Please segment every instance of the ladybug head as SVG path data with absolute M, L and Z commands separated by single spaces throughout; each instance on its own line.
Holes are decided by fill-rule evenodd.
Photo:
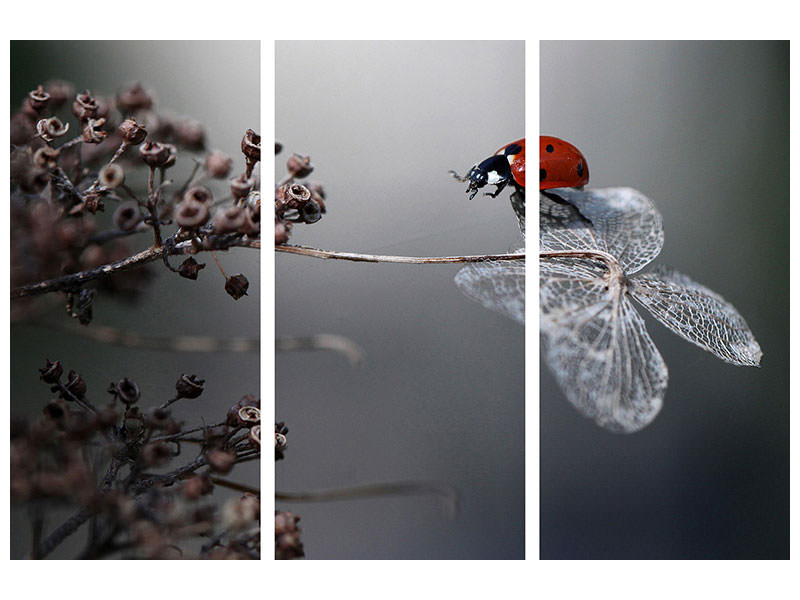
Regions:
M 503 186 L 510 180 L 511 173 L 508 161 L 504 156 L 493 156 L 472 167 L 465 178 L 469 183 L 467 191 L 470 195 L 470 199 L 473 199 L 479 189 L 488 184 Z

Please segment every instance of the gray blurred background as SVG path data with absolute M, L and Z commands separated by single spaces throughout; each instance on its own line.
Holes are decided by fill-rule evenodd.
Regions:
M 541 557 L 546 558 L 789 558 L 789 458 L 789 44 L 784 42 L 541 42 L 540 132 L 570 140 L 586 154 L 591 173 L 590 187 L 631 186 L 647 194 L 664 216 L 665 244 L 657 263 L 670 265 L 722 295 L 742 313 L 765 352 L 760 369 L 729 366 L 671 333 L 647 316 L 647 327 L 671 372 L 663 410 L 650 427 L 630 436 L 610 435 L 579 415 L 568 403 L 544 364 L 541 375 Z
M 364 348 L 365 364 L 354 369 L 342 356 L 324 352 L 280 353 L 276 358 L 276 418 L 289 426 L 287 458 L 276 465 L 276 489 L 294 492 L 384 482 L 426 480 L 456 487 L 460 495 L 460 513 L 451 521 L 433 497 L 379 498 L 309 504 L 278 502 L 278 508 L 299 513 L 307 558 L 522 558 L 524 554 L 524 328 L 464 297 L 453 282 L 458 265 L 361 264 L 276 254 L 276 331 L 279 336 L 331 333 L 346 336 Z M 327 213 L 318 224 L 297 226 L 290 242 L 339 251 L 422 256 L 505 252 L 520 240 L 507 192 L 497 199 L 480 196 L 469 202 L 464 185 L 449 178 L 449 168 L 464 174 L 473 164 L 524 134 L 524 43 L 518 42 L 278 42 L 276 48 L 276 137 L 285 147 L 276 160 L 276 179 L 285 175 L 285 160 L 292 151 L 310 155 L 316 168 L 310 179 L 325 184 Z
M 158 109 L 194 118 L 205 124 L 207 147 L 219 149 L 234 157 L 233 175 L 245 169 L 239 145 L 247 127 L 260 131 L 260 67 L 258 42 L 60 42 L 11 42 L 11 107 L 18 107 L 29 90 L 51 78 L 71 81 L 78 91 L 88 88 L 97 95 L 113 96 L 122 85 L 137 80 L 156 93 Z M 206 380 L 205 391 L 197 400 L 176 402 L 173 413 L 191 426 L 222 421 L 228 408 L 246 393 L 259 394 L 259 353 L 196 353 L 120 348 L 48 329 L 43 323 L 69 321 L 62 296 L 52 295 L 50 307 L 34 324 L 13 324 L 11 328 L 11 410 L 13 414 L 38 413 L 52 395 L 37 373 L 46 358 L 63 361 L 65 370 L 76 369 L 88 383 L 88 397 L 97 404 L 106 403 L 108 383 L 126 376 L 137 382 L 142 392 L 141 406 L 147 407 L 173 397 L 175 382 L 181 373 L 193 373 Z M 208 264 L 196 281 L 185 280 L 154 262 L 149 268 L 155 276 L 136 303 L 123 303 L 101 291 L 94 303 L 94 323 L 152 335 L 211 335 L 223 338 L 237 337 L 258 338 L 259 325 L 260 282 L 258 251 L 237 249 L 217 254 L 227 274 L 245 273 L 250 283 L 248 295 L 236 302 L 224 292 L 224 280 L 207 253 L 197 259 Z M 11 557 L 20 559 L 29 549 L 29 530 L 24 510 L 13 511 Z M 180 186 L 192 170 L 191 156 L 203 159 L 201 154 L 182 152 L 170 174 Z M 253 485 L 259 484 L 258 460 L 238 466 L 229 477 Z M 81 546 L 82 533 L 52 555 L 55 559 L 69 557 Z M 143 233 L 132 244 L 138 251 L 147 247 L 153 238 Z M 217 198 L 229 194 L 226 183 L 212 183 Z M 59 523 L 54 519 L 47 524 L 53 527 Z

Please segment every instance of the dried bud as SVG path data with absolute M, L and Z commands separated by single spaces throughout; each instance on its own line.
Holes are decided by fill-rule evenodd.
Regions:
M 249 283 L 246 277 L 242 274 L 238 274 L 227 278 L 225 285 L 225 291 L 232 297 L 237 300 L 247 294 L 247 290 L 249 286 Z
M 322 212 L 320 207 L 316 201 L 310 199 L 304 203 L 301 208 L 301 213 L 303 221 L 308 224 L 315 223 L 321 219 Z
M 116 188 L 122 185 L 125 180 L 125 173 L 123 168 L 117 164 L 108 164 L 100 170 L 98 178 L 101 185 L 106 188 Z
M 254 185 L 254 180 L 247 177 L 244 173 L 230 180 L 230 187 L 233 197 L 238 200 L 247 197 Z
M 132 231 L 138 224 L 141 220 L 141 212 L 138 203 L 132 200 L 121 203 L 115 211 L 113 217 L 114 224 L 120 231 Z
M 60 155 L 60 150 L 49 146 L 43 146 L 36 150 L 33 156 L 33 163 L 38 167 L 44 169 L 56 169 L 58 159 Z
M 176 145 L 171 144 L 162 144 L 169 150 L 169 155 L 167 159 L 162 166 L 163 169 L 169 168 L 175 165 L 177 158 L 178 153 Z
M 170 157 L 170 150 L 166 145 L 149 140 L 139 147 L 139 152 L 142 159 L 146 164 L 152 168 L 160 167 L 164 166 Z
M 203 149 L 205 140 L 205 131 L 202 123 L 193 119 L 183 118 L 174 123 L 174 132 L 179 144 L 185 147 L 193 149 Z
M 190 500 L 194 500 L 213 491 L 213 484 L 207 476 L 203 475 L 196 475 L 184 481 L 182 485 L 182 490 L 184 497 Z
M 227 177 L 232 167 L 233 161 L 231 157 L 220 151 L 216 150 L 212 150 L 207 156 L 205 162 L 205 169 L 209 176 L 221 179 Z
M 249 442 L 253 447 L 260 448 L 260 429 L 261 429 L 260 425 L 256 425 L 251 427 L 249 431 L 248 438 Z
M 241 149 L 248 163 L 253 164 L 260 161 L 260 137 L 253 129 L 248 129 L 245 134 L 242 140 Z
M 207 204 L 202 202 L 186 198 L 178 203 L 175 208 L 174 215 L 175 222 L 181 227 L 187 229 L 194 229 L 198 228 L 207 222 L 209 218 L 209 210 Z
M 47 359 L 45 367 L 39 369 L 40 377 L 45 383 L 54 384 L 58 382 L 63 372 L 63 368 L 60 361 L 51 362 Z
M 140 391 L 137 385 L 132 381 L 127 378 L 123 378 L 115 385 L 116 395 L 125 405 L 129 407 L 137 402 L 140 397 Z
M 253 406 L 242 406 L 237 413 L 238 421 L 240 425 L 251 425 L 260 423 L 260 408 Z
M 142 143 L 146 139 L 147 131 L 144 126 L 139 124 L 132 118 L 128 118 L 121 123 L 118 129 L 120 135 L 124 143 L 128 145 L 137 145 Z
M 50 98 L 50 94 L 46 92 L 43 86 L 39 85 L 36 89 L 31 91 L 28 93 L 27 104 L 32 110 L 38 114 L 40 114 L 47 108 Z
M 295 207 L 301 205 L 310 199 L 311 199 L 311 191 L 306 186 L 299 184 L 293 184 L 285 188 L 285 196 L 289 202 L 289 206 Z
M 140 456 L 145 465 L 149 467 L 158 467 L 167 464 L 173 455 L 173 451 L 169 445 L 162 441 L 156 441 L 147 444 L 143 447 Z
M 211 192 L 208 188 L 200 186 L 195 186 L 186 191 L 183 197 L 184 200 L 190 200 L 200 202 L 209 205 L 213 202 L 213 197 Z
M 192 256 L 183 261 L 178 269 L 180 276 L 193 280 L 197 280 L 200 269 L 202 269 L 207 265 L 198 263 Z
M 104 118 L 96 119 L 92 118 L 88 118 L 81 134 L 84 143 L 91 144 L 96 144 L 101 142 L 108 136 L 107 132 L 101 130 L 107 120 Z
M 302 178 L 306 177 L 312 173 L 314 168 L 312 164 L 309 156 L 304 156 L 297 154 L 293 154 L 287 161 L 286 166 L 289 173 L 296 178 Z
M 291 230 L 291 224 L 276 219 L 275 226 L 275 245 L 279 245 L 287 243 L 289 239 Z
M 83 201 L 83 209 L 88 212 L 95 214 L 98 210 L 102 212 L 104 209 L 104 203 L 102 197 L 99 193 L 95 192 L 89 192 L 84 196 Z
M 116 97 L 116 104 L 120 111 L 124 113 L 128 113 L 151 108 L 153 101 L 151 93 L 145 90 L 139 82 L 136 82 L 128 85 L 119 91 Z
M 53 109 L 57 109 L 64 105 L 74 94 L 74 88 L 70 83 L 57 80 L 53 80 L 46 83 L 45 87 L 50 96 L 50 104 Z
M 203 393 L 205 380 L 200 379 L 195 375 L 190 375 L 182 374 L 176 383 L 176 389 L 178 398 L 184 398 L 193 399 L 198 397 Z
M 98 111 L 98 105 L 95 99 L 88 90 L 86 90 L 77 96 L 72 107 L 72 111 L 74 116 L 81 121 L 96 118 Z
M 213 222 L 214 231 L 217 233 L 231 233 L 236 232 L 244 227 L 246 218 L 244 210 L 239 206 L 236 205 L 225 208 L 219 208 L 215 214 Z
M 275 511 L 275 558 L 280 560 L 302 558 L 304 555 L 303 545 L 300 540 L 300 534 L 301 530 L 297 525 L 300 517 L 289 512 L 283 512 Z
M 283 148 L 282 144 L 276 141 L 275 144 L 275 153 L 276 155 L 280 153 L 281 152 Z
M 323 187 L 319 183 L 313 182 L 315 183 L 308 183 L 307 187 L 311 194 L 311 199 L 315 201 L 319 205 L 321 213 L 324 214 L 326 213 L 325 205 L 324 201 L 325 197 L 325 193 Z
M 212 449 L 207 453 L 206 458 L 209 465 L 213 471 L 224 474 L 230 472 L 236 461 L 236 453 L 219 449 Z
M 65 386 L 66 390 L 75 397 L 83 398 L 87 390 L 87 385 L 81 376 L 73 370 L 70 370 L 67 377 L 67 382 Z M 72 400 L 69 397 L 65 397 L 65 400 Z
M 260 400 L 250 393 L 241 398 L 238 402 L 229 408 L 226 415 L 226 423 L 232 427 L 239 426 L 243 424 L 239 416 L 239 411 L 244 408 L 251 407 L 257 409 L 260 407 Z M 259 411 L 259 417 L 260 415 L 260 409 Z
M 260 236 L 260 203 L 254 206 L 248 205 L 245 210 L 245 224 L 243 228 L 244 233 L 249 237 L 253 238 Z
M 91 322 L 93 314 L 92 308 L 92 304 L 96 294 L 95 289 L 82 289 L 77 293 L 68 293 L 67 311 L 73 318 L 77 318 L 82 325 L 87 325 Z
M 39 120 L 36 125 L 37 135 L 46 142 L 50 142 L 57 138 L 66 134 L 69 129 L 69 123 L 64 124 L 56 117 L 51 117 Z

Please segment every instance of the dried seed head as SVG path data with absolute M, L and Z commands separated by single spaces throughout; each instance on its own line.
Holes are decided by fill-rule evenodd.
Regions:
M 253 164 L 260 161 L 260 136 L 253 129 L 248 129 L 245 134 L 242 140 L 241 149 L 248 163 Z
M 114 224 L 120 231 L 132 231 L 138 224 L 142 218 L 139 206 L 136 201 L 131 200 L 121 203 L 115 211 L 113 217 Z
M 164 144 L 150 140 L 149 140 L 139 147 L 139 152 L 142 159 L 146 164 L 152 168 L 163 167 L 170 160 L 170 149 Z
M 184 199 L 175 206 L 174 216 L 175 222 L 181 227 L 187 229 L 197 229 L 208 221 L 209 217 L 209 209 L 206 203 L 188 198 Z
M 199 121 L 188 118 L 183 118 L 174 123 L 174 132 L 179 144 L 187 148 L 194 149 L 203 149 L 205 141 L 205 130 L 203 125 Z
M 147 135 L 147 131 L 145 127 L 132 118 L 128 118 L 121 123 L 118 129 L 120 135 L 124 143 L 130 145 L 138 145 L 145 141 Z
M 145 90 L 139 82 L 135 82 L 124 87 L 117 93 L 116 100 L 116 104 L 121 112 L 126 113 L 149 109 L 153 104 L 153 100 L 152 93 Z
M 38 167 L 44 169 L 55 169 L 57 166 L 58 159 L 60 155 L 60 150 L 49 146 L 42 146 L 41 148 L 37 149 L 33 156 L 33 163 Z
M 83 199 L 82 209 L 95 215 L 97 211 L 104 211 L 104 203 L 101 194 L 94 192 L 88 192 Z
M 249 283 L 246 277 L 242 274 L 238 274 L 227 278 L 225 285 L 225 290 L 235 301 L 246 295 Z
M 45 83 L 45 88 L 50 96 L 50 104 L 53 109 L 57 109 L 64 105 L 74 94 L 74 88 L 70 83 L 58 80 L 52 80 Z
M 167 464 L 172 457 L 173 451 L 169 445 L 162 441 L 157 441 L 146 444 L 140 454 L 142 460 L 147 467 L 158 467 Z
M 244 233 L 250 238 L 254 238 L 260 236 L 260 202 L 254 206 L 248 205 L 245 209 L 245 224 L 243 228 Z
M 202 269 L 207 265 L 198 263 L 192 256 L 183 261 L 178 269 L 178 273 L 183 277 L 193 280 L 197 280 L 200 269 Z
M 69 129 L 69 123 L 63 123 L 56 117 L 51 117 L 39 120 L 36 125 L 36 131 L 38 136 L 46 142 L 50 142 L 66 134 Z
M 125 172 L 121 165 L 115 164 L 108 164 L 100 170 L 98 178 L 100 183 L 103 187 L 113 189 L 118 187 L 124 183 L 125 179 Z
M 184 481 L 181 489 L 184 497 L 190 500 L 195 500 L 212 492 L 213 490 L 213 484 L 207 476 L 203 475 L 196 475 Z
M 261 428 L 260 425 L 256 425 L 251 427 L 249 431 L 248 438 L 249 442 L 253 447 L 260 448 L 260 432 Z
M 254 185 L 254 181 L 252 178 L 248 178 L 243 172 L 241 175 L 230 180 L 230 187 L 233 197 L 238 200 L 247 197 Z
M 213 449 L 207 452 L 206 457 L 209 465 L 213 471 L 224 474 L 230 472 L 236 461 L 236 453 L 231 451 L 227 451 L 219 449 Z
M 292 154 L 287 161 L 286 166 L 289 173 L 296 178 L 302 178 L 306 177 L 312 173 L 314 168 L 312 164 L 309 156 L 304 156 L 297 154 Z
M 63 372 L 63 368 L 60 361 L 52 362 L 47 359 L 45 367 L 39 369 L 40 377 L 45 383 L 54 384 L 58 382 Z
M 87 385 L 81 376 L 73 370 L 70 370 L 67 377 L 67 382 L 65 386 L 66 390 L 75 397 L 83 398 L 87 390 Z M 65 400 L 71 400 L 71 397 L 65 397 Z
M 275 245 L 279 245 L 287 243 L 289 239 L 291 230 L 291 224 L 286 222 L 280 221 L 276 219 L 275 226 Z
M 84 143 L 91 144 L 97 144 L 103 141 L 107 136 L 109 134 L 101 129 L 106 124 L 106 118 L 93 119 L 95 118 L 87 118 L 81 134 Z
M 205 169 L 209 176 L 220 179 L 226 178 L 231 170 L 233 162 L 232 158 L 226 154 L 217 150 L 213 150 L 206 156 Z
M 134 382 L 127 378 L 122 378 L 116 385 L 116 395 L 125 405 L 129 407 L 137 402 L 141 395 L 138 387 Z
M 195 375 L 190 375 L 182 374 L 176 383 L 176 391 L 179 398 L 184 398 L 193 399 L 198 397 L 203 393 L 205 380 L 200 379 Z
M 236 232 L 244 227 L 246 218 L 243 208 L 236 205 L 218 209 L 215 214 L 213 223 L 214 231 L 218 233 L 231 233 Z
M 211 192 L 208 188 L 200 186 L 195 186 L 186 191 L 183 197 L 184 200 L 190 200 L 200 202 L 209 205 L 213 202 L 213 197 Z
M 72 108 L 73 115 L 80 121 L 96 118 L 98 114 L 98 105 L 96 100 L 87 89 L 78 95 L 73 103 Z
M 36 89 L 29 92 L 27 99 L 27 104 L 35 113 L 40 114 L 47 108 L 50 100 L 50 94 L 46 92 L 43 86 L 39 85 Z

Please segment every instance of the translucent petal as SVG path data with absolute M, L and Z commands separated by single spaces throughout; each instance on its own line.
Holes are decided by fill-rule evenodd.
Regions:
M 540 251 L 585 250 L 598 250 L 612 254 L 627 274 L 635 273 L 655 258 L 662 249 L 664 238 L 661 216 L 651 201 L 641 193 L 631 188 L 612 188 L 582 191 L 564 188 L 549 191 L 564 200 L 568 204 L 559 204 L 540 194 Z
M 666 391 L 668 375 L 667 367 L 645 329 L 643 319 L 636 312 L 626 295 L 627 281 L 624 277 L 614 278 L 600 261 L 565 259 L 553 259 L 540 262 L 541 283 L 540 287 L 541 333 L 544 358 L 570 402 L 583 414 L 610 431 L 627 433 L 637 431 L 651 422 L 659 412 Z
M 486 308 L 493 310 L 524 324 L 525 320 L 525 260 L 512 260 L 510 261 L 488 261 L 468 264 L 458 271 L 455 277 L 455 283 L 464 294 L 480 303 Z
M 631 295 L 657 319 L 674 332 L 725 361 L 737 365 L 758 367 L 762 354 L 760 347 L 744 319 L 734 307 L 717 294 L 680 273 L 665 267 L 659 267 L 650 273 L 639 275 L 631 281 Z

